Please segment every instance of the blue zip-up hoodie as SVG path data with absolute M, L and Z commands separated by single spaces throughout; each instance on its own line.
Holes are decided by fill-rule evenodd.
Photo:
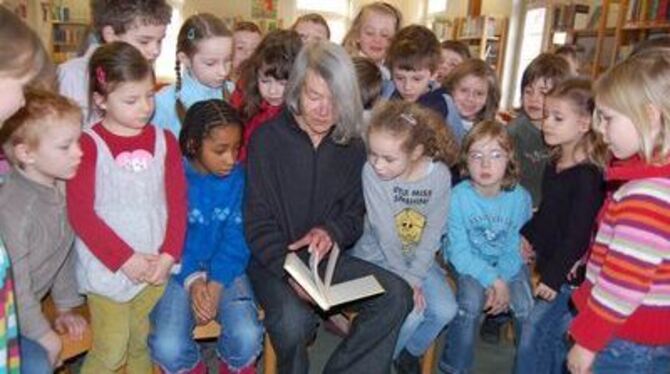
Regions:
M 184 164 L 188 185 L 188 224 L 182 259 L 181 271 L 175 275 L 177 281 L 184 284 L 198 276 L 206 275 L 207 279 L 215 281 L 227 287 L 236 278 L 245 272 L 250 255 L 243 231 L 242 204 L 245 180 L 244 169 L 238 163 L 229 175 L 222 177 L 211 174 L 202 174 L 195 170 L 189 161 L 184 158 Z
M 519 185 L 509 191 L 501 190 L 498 195 L 491 197 L 481 195 L 474 187 L 470 180 L 464 180 L 453 189 L 447 224 L 447 234 L 444 246 L 445 260 L 449 260 L 459 274 L 473 276 L 487 289 L 498 278 L 508 281 L 521 270 L 522 262 L 520 251 L 520 229 L 531 216 L 531 198 L 527 191 Z
M 223 99 L 223 93 L 222 88 L 213 88 L 206 86 L 201 83 L 187 71 L 182 74 L 182 86 L 178 93 L 176 90 L 176 83 L 163 88 L 156 96 L 155 103 L 155 112 L 150 122 L 157 126 L 168 130 L 174 134 L 178 139 L 182 125 L 176 110 L 176 101 L 178 96 L 186 109 L 197 102 L 212 99 Z

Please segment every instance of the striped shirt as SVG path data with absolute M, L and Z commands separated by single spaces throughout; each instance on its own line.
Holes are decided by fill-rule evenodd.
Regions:
M 670 345 L 670 178 L 652 177 L 632 180 L 621 186 L 613 195 L 602 216 L 587 266 L 586 280 L 573 297 L 579 313 L 573 322 L 570 331 L 576 342 L 582 346 L 593 351 L 600 351 L 613 339 L 617 338 L 648 345 Z
M 10 268 L 10 262 L 2 242 L 0 240 L 0 373 L 18 374 L 20 370 L 17 318 L 16 317 L 12 278 Z

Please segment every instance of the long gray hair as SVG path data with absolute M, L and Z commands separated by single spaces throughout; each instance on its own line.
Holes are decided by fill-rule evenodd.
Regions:
M 307 72 L 311 70 L 325 80 L 329 87 L 335 110 L 338 118 L 331 136 L 334 141 L 339 144 L 347 144 L 350 139 L 361 135 L 362 114 L 363 110 L 359 88 L 353 64 L 349 56 L 343 47 L 327 41 L 321 41 L 303 47 L 295 61 L 286 87 L 285 100 L 288 107 L 294 115 L 301 115 L 300 108 L 300 101 L 301 91 L 306 80 Z

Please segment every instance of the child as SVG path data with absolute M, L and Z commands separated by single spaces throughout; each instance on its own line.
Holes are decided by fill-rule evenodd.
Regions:
M 352 58 L 359 86 L 363 108 L 363 119 L 366 124 L 369 121 L 373 107 L 378 101 L 380 97 L 383 83 L 381 71 L 377 65 L 369 58 L 357 56 Z
M 431 86 L 435 78 L 436 71 L 440 61 L 440 50 L 439 43 L 433 32 L 424 26 L 416 25 L 410 25 L 399 30 L 392 40 L 386 61 L 391 73 L 392 82 L 394 87 L 389 99 L 400 99 L 412 102 L 417 102 L 436 111 L 444 118 L 447 114 L 446 104 L 442 96 L 444 92 L 439 89 L 433 90 Z
M 176 83 L 162 89 L 156 96 L 156 110 L 152 119 L 152 123 L 179 136 L 181 125 L 187 109 L 196 102 L 209 99 L 224 99 L 225 83 L 229 76 L 231 69 L 232 49 L 233 41 L 231 33 L 220 18 L 208 13 L 201 13 L 189 17 L 181 27 L 177 39 L 177 56 L 175 69 L 176 73 Z
M 101 0 L 92 2 L 92 11 L 93 25 L 98 35 L 98 39 L 105 43 L 116 41 L 123 41 L 136 47 L 146 59 L 152 63 L 160 56 L 162 42 L 165 36 L 167 26 L 171 21 L 172 10 L 165 0 Z M 88 62 L 96 48 L 89 48 L 88 53 L 83 56 L 71 59 L 58 67 L 59 92 L 75 101 L 82 109 L 85 124 L 94 123 L 98 119 L 89 100 Z
M 670 109 L 667 96 L 670 91 L 670 59 L 664 51 L 650 51 L 637 54 L 612 68 L 599 79 L 595 86 L 596 106 L 601 129 L 611 154 L 618 160 L 607 171 L 607 181 L 617 180 L 623 183 L 606 204 L 598 221 L 599 228 L 590 251 L 586 272 L 586 280 L 573 294 L 572 299 L 578 312 L 570 327 L 570 334 L 575 343 L 566 360 L 571 373 L 665 373 L 670 365 L 670 290 L 667 278 L 670 268 Z
M 468 46 L 461 42 L 453 40 L 445 40 L 440 43 L 441 51 L 441 62 L 439 66 L 438 65 L 436 80 L 441 83 L 453 69 L 465 61 L 471 58 L 471 55 Z
M 87 129 L 81 139 L 83 158 L 76 176 L 67 183 L 67 205 L 70 221 L 77 236 L 75 246 L 78 255 L 77 276 L 80 292 L 87 295 L 92 327 L 92 345 L 83 364 L 82 373 L 106 373 L 116 371 L 125 366 L 128 373 L 148 373 L 153 369 L 146 345 L 149 328 L 149 313 L 163 293 L 163 286 L 175 261 L 179 260 L 185 231 L 186 204 L 185 180 L 178 143 L 172 134 L 148 124 L 154 108 L 154 77 L 152 67 L 137 49 L 125 42 L 112 42 L 97 49 L 91 58 L 89 68 L 92 100 L 102 113 L 102 121 Z
M 244 187 L 244 170 L 236 161 L 242 142 L 242 123 L 232 107 L 220 100 L 213 99 L 194 104 L 187 113 L 180 141 L 188 183 L 189 209 L 189 221 L 183 254 L 181 271 L 170 278 L 164 295 L 151 314 L 153 328 L 149 340 L 153 358 L 166 373 L 206 373 L 205 363 L 201 361 L 198 346 L 192 337 L 193 328 L 215 319 L 223 326 L 216 350 L 221 361 L 219 373 L 255 373 L 255 362 L 262 349 L 263 329 L 258 317 L 251 286 L 245 272 L 249 254 L 243 231 L 241 206 Z
M 544 143 L 541 132 L 541 126 L 544 115 L 544 97 L 552 88 L 570 75 L 570 67 L 564 59 L 556 55 L 544 53 L 540 55 L 533 60 L 524 71 L 521 82 L 521 90 L 522 110 L 520 115 L 508 125 L 508 129 L 516 145 L 516 155 L 520 165 L 521 177 L 520 184 L 530 192 L 533 202 L 533 209 L 537 209 L 540 205 L 542 176 L 549 156 L 549 151 Z
M 12 12 L 4 6 L 0 5 L 0 43 L 3 47 L 0 51 L 0 90 L 3 94 L 3 98 L 0 102 L 0 143 L 4 143 L 5 137 L 2 124 L 25 104 L 24 89 L 46 67 L 51 66 L 48 56 L 38 36 Z M 21 369 L 19 353 L 19 337 L 15 307 L 13 281 L 9 258 L 0 234 L 0 372 L 18 374 Z M 35 368 L 40 371 L 44 368 Z
M 12 12 L 4 6 L 0 5 L 0 44 L 4 46 L 0 51 L 0 89 L 3 93 L 3 98 L 0 102 L 0 131 L 3 123 L 25 104 L 24 89 L 29 84 L 33 86 L 44 72 L 51 70 L 52 65 L 46 52 L 38 36 Z M 13 281 L 10 266 L 10 262 L 3 243 L 0 238 L 0 372 L 18 373 L 20 369 L 17 320 L 15 311 Z M 9 172 L 9 165 L 0 151 L 0 175 Z M 0 132 L 0 142 L 4 142 L 6 135 Z
M 566 60 L 569 66 L 570 70 L 570 74 L 573 76 L 579 76 L 579 68 L 580 64 L 579 59 L 577 52 L 576 47 L 572 45 L 563 45 L 555 50 L 554 54 Z
M 326 21 L 323 16 L 317 13 L 310 13 L 300 16 L 290 29 L 298 33 L 303 43 L 304 44 L 321 41 L 330 41 L 330 29 Z
M 438 116 L 433 112 L 416 104 L 403 101 L 385 102 L 375 110 L 367 131 L 368 160 L 363 169 L 363 187 L 367 212 L 364 233 L 353 250 L 354 255 L 395 273 L 404 279 L 414 289 L 414 309 L 403 323 L 395 350 L 396 368 L 400 373 L 420 373 L 419 360 L 445 326 L 456 314 L 456 305 L 452 291 L 446 280 L 446 274 L 435 261 L 435 254 L 439 249 L 449 202 L 451 179 L 448 166 L 457 159 L 457 144 Z
M 246 146 L 255 130 L 263 124 L 277 116 L 281 110 L 284 102 L 284 90 L 295 58 L 300 51 L 302 44 L 300 37 L 296 32 L 289 30 L 277 30 L 267 34 L 258 47 L 245 64 L 240 81 L 243 86 L 242 92 L 247 94 L 235 93 L 233 97 L 243 98 L 243 102 L 237 102 L 237 106 L 246 122 L 244 128 L 242 148 L 239 153 L 240 161 L 246 161 Z
M 454 188 L 449 209 L 444 256 L 457 272 L 457 298 L 459 310 L 447 330 L 447 343 L 440 362 L 440 369 L 448 373 L 471 372 L 474 359 L 475 332 L 482 312 L 488 315 L 496 315 L 511 309 L 517 321 L 517 337 L 532 305 L 532 298 L 527 269 L 523 263 L 520 252 L 521 237 L 518 231 L 531 216 L 531 202 L 529 194 L 517 184 L 518 170 L 512 141 L 503 125 L 491 120 L 477 123 L 465 137 L 461 151 L 462 174 L 468 178 Z
M 560 83 L 547 94 L 545 101 L 545 118 L 542 125 L 543 136 L 547 145 L 552 148 L 552 156 L 545 169 L 542 186 L 543 198 L 539 211 L 521 229 L 526 257 L 535 257 L 539 281 L 535 291 L 536 302 L 524 327 L 517 351 L 515 373 L 561 373 L 567 351 L 564 337 L 570 317 L 569 300 L 573 289 L 580 281 L 569 276 L 572 266 L 579 261 L 587 250 L 593 229 L 596 216 L 604 198 L 604 187 L 602 169 L 605 165 L 606 149 L 601 137 L 591 125 L 594 105 L 590 81 L 572 78 Z
M 247 21 L 243 21 L 235 24 L 233 31 L 233 51 L 232 74 L 233 81 L 236 81 L 238 77 L 243 64 L 251 55 L 255 51 L 263 36 L 261 29 L 253 22 Z
M 386 56 L 387 50 L 394 35 L 401 25 L 402 21 L 402 13 L 392 5 L 388 3 L 379 1 L 375 1 L 362 7 L 354 19 L 351 27 L 344 38 L 342 44 L 351 56 L 357 56 L 361 55 L 371 59 L 381 67 L 384 79 L 390 79 L 390 72 L 383 66 Z
M 448 109 L 447 121 L 458 139 L 459 143 L 475 123 L 486 120 L 493 120 L 497 112 L 500 98 L 500 90 L 498 81 L 495 71 L 484 61 L 477 59 L 469 59 L 453 69 L 443 84 L 448 94 L 446 98 Z
M 52 371 L 59 361 L 58 357 L 62 348 L 60 339 L 42 312 L 41 302 L 49 292 L 56 306 L 58 313 L 53 327 L 61 333 L 67 332 L 74 339 L 80 339 L 88 324 L 84 318 L 71 312 L 72 308 L 85 303 L 78 293 L 74 267 L 75 255 L 71 250 L 75 237 L 67 221 L 65 203 L 61 182 L 74 176 L 82 156 L 78 141 L 81 131 L 81 112 L 75 104 L 60 96 L 43 90 L 27 93 L 26 105 L 6 122 L 3 129 L 3 148 L 14 168 L 0 190 L 0 231 L 6 241 L 16 281 L 16 295 L 21 337 L 21 352 L 24 364 L 23 370 L 42 368 L 46 372 Z

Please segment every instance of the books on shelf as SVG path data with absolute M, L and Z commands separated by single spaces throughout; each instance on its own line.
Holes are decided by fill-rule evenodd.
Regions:
M 553 29 L 556 30 L 583 29 L 588 25 L 589 5 L 579 3 L 577 4 L 568 4 L 556 5 L 553 10 Z
M 451 19 L 443 19 L 437 18 L 432 23 L 432 29 L 439 41 L 446 40 L 450 40 L 454 38 L 455 22 Z
M 490 16 L 480 16 L 476 17 L 468 17 L 463 20 L 459 28 L 458 39 L 478 39 L 483 37 L 492 38 L 499 36 L 502 32 L 504 26 L 503 19 Z
M 598 25 L 602 12 L 602 5 L 596 5 L 593 12 L 591 14 L 589 20 L 587 24 L 587 28 L 592 29 L 596 28 Z
M 284 268 L 293 279 L 303 288 L 322 310 L 326 311 L 334 306 L 385 292 L 385 291 L 374 276 L 370 275 L 339 283 L 337 284 L 332 284 L 333 273 L 339 256 L 339 248 L 336 243 L 330 251 L 327 261 L 326 268 L 325 277 L 322 279 L 318 272 L 318 266 L 320 259 L 315 251 L 310 251 L 309 263 L 309 267 L 305 265 L 301 259 L 293 252 L 290 252 L 285 259 Z
M 628 23 L 651 22 L 665 22 L 670 21 L 670 0 L 630 0 L 626 16 L 626 20 Z

